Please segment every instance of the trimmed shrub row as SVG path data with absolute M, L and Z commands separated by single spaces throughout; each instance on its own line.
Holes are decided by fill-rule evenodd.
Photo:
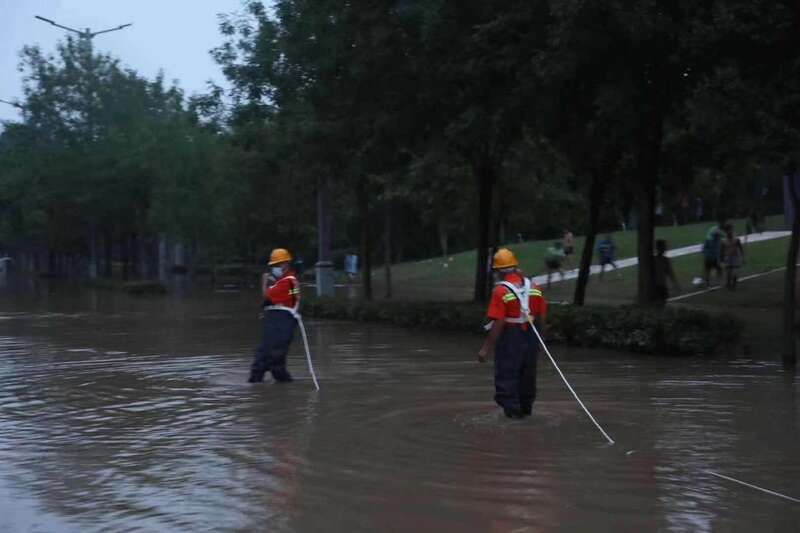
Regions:
M 661 309 L 636 306 L 609 307 L 601 306 L 578 307 L 573 306 L 561 306 L 554 309 L 550 321 L 552 331 L 570 345 L 624 350 L 639 353 L 689 355 L 709 355 L 732 346 L 739 338 L 743 325 L 739 319 L 727 314 L 714 315 L 701 311 L 667 307 Z
M 102 279 L 88 280 L 84 282 L 85 286 L 96 289 L 109 290 L 120 290 L 126 293 L 134 296 L 153 295 L 162 295 L 168 293 L 167 287 L 163 283 L 152 281 L 132 281 L 124 282 L 116 280 Z
M 731 315 L 714 315 L 701 311 L 670 308 L 654 308 L 634 306 L 613 307 L 607 306 L 551 306 L 548 318 L 548 333 L 551 339 L 575 346 L 621 350 L 640 353 L 672 355 L 710 355 L 732 346 L 738 339 L 743 325 L 741 321 Z M 368 302 L 327 299 L 312 299 L 304 302 L 302 312 L 304 316 L 325 319 L 386 322 L 401 326 L 481 333 L 486 320 L 484 316 L 485 307 L 472 303 L 416 302 Z

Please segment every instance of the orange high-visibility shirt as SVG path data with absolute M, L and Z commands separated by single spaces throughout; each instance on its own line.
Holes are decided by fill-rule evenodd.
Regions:
M 289 270 L 271 286 L 264 291 L 264 298 L 273 305 L 280 305 L 288 307 L 294 307 L 300 299 L 300 287 L 293 271 Z
M 487 312 L 487 317 L 492 320 L 502 320 L 506 318 L 516 318 L 520 317 L 521 309 L 520 302 L 508 288 L 502 285 L 498 285 L 494 287 Z M 547 302 L 543 295 L 540 286 L 532 282 L 530 289 L 529 302 L 530 313 L 534 317 L 540 317 L 545 318 L 547 310 Z M 517 273 L 510 273 L 505 276 L 503 280 L 518 286 L 523 286 L 523 278 Z

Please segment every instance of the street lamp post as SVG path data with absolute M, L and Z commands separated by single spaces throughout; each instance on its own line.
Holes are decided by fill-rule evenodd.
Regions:
M 24 106 L 18 102 L 5 100 L 4 99 L 0 99 L 0 103 L 4 103 L 17 108 L 21 110 L 24 110 Z
M 85 105 L 87 133 L 91 143 L 93 136 L 92 111 L 93 103 L 93 77 L 92 39 L 98 35 L 121 30 L 126 28 L 132 26 L 132 22 L 115 27 L 93 32 L 89 27 L 83 31 L 60 24 L 50 19 L 36 15 L 35 18 L 61 29 L 77 34 L 85 43 L 87 47 L 86 52 L 87 66 L 86 70 L 90 82 L 86 84 Z M 88 274 L 90 279 L 96 279 L 98 275 L 97 230 L 95 221 L 91 221 L 89 232 L 89 253 L 90 257 Z
M 121 30 L 132 25 L 132 22 L 115 27 L 95 32 L 92 32 L 89 27 L 82 31 L 56 23 L 52 20 L 36 15 L 35 18 L 59 28 L 75 33 L 84 38 L 91 39 L 100 34 Z

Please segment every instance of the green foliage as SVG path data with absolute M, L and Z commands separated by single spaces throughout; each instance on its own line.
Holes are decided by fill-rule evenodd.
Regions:
M 612 307 L 604 306 L 565 306 L 554 309 L 551 320 L 553 331 L 567 343 L 580 346 L 669 355 L 710 355 L 723 348 L 731 346 L 739 337 L 743 324 L 733 316 L 727 315 L 716 316 L 700 311 L 669 308 L 653 308 L 633 306 Z
M 23 123 L 7 125 L 0 138 L 0 201 L 4 206 L 0 238 L 6 246 L 45 247 L 51 251 L 89 255 L 101 232 L 120 245 L 132 234 L 137 235 L 142 242 L 152 241 L 156 234 L 212 247 L 225 241 L 237 188 L 231 186 L 232 171 L 226 167 L 225 138 L 214 123 L 201 122 L 177 87 L 165 87 L 161 76 L 150 81 L 123 67 L 112 56 L 94 53 L 89 38 L 69 39 L 59 44 L 55 56 L 46 56 L 38 47 L 23 48 L 21 67 L 26 74 Z M 214 107 L 208 97 L 204 109 Z
M 0 138 L 0 240 L 86 256 L 98 231 L 110 234 L 117 249 L 135 234 L 143 250 L 158 236 L 197 243 L 209 260 L 255 261 L 274 246 L 288 246 L 312 262 L 315 247 L 315 191 L 321 179 L 333 181 L 334 249 L 353 251 L 363 229 L 374 240 L 383 228 L 380 206 L 392 204 L 401 231 L 393 232 L 395 256 L 416 258 L 473 248 L 479 234 L 482 254 L 499 239 L 554 237 L 562 228 L 610 230 L 635 209 L 645 215 L 656 195 L 669 215 L 679 198 L 702 196 L 709 212 L 730 216 L 752 207 L 752 197 L 798 145 L 797 23 L 793 6 L 784 0 L 767 4 L 742 0 L 654 2 L 519 1 L 451 2 L 443 0 L 381 0 L 362 4 L 324 0 L 278 0 L 268 9 L 263 1 L 244 0 L 242 13 L 221 16 L 222 44 L 211 52 L 233 87 L 227 96 L 217 87 L 187 100 L 179 88 L 141 77 L 110 56 L 96 53 L 89 39 L 67 39 L 51 57 L 35 46 L 22 50 L 22 68 L 26 74 L 24 122 L 6 126 Z M 602 202 L 597 224 L 587 222 L 587 194 L 593 182 L 604 185 L 591 203 Z
M 161 283 L 155 282 L 139 281 L 141 282 L 129 282 L 122 284 L 121 289 L 126 293 L 135 296 L 143 296 L 162 295 L 167 293 L 168 291 L 167 287 Z
M 310 317 L 327 319 L 389 322 L 399 326 L 432 328 L 445 330 L 464 331 L 476 333 L 481 331 L 483 312 L 482 307 L 469 303 L 415 302 L 384 302 L 346 301 L 322 298 L 315 298 L 303 302 L 302 314 Z
M 551 306 L 548 318 L 548 330 L 553 339 L 570 345 L 642 353 L 666 355 L 711 355 L 731 346 L 738 340 L 743 327 L 741 321 L 729 315 L 714 315 L 700 311 L 668 308 L 591 306 Z M 481 334 L 486 321 L 484 307 L 471 303 L 435 302 L 369 302 L 328 299 L 311 299 L 303 302 L 302 313 L 306 316 L 315 318 L 372 322 L 386 322 L 405 327 L 418 327 L 437 330 L 460 331 Z

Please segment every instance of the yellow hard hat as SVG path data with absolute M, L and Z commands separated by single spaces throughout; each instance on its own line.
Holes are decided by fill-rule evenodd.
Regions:
M 502 269 L 520 265 L 512 251 L 506 248 L 500 248 L 495 254 L 493 258 L 492 269 Z
M 282 248 L 276 248 L 271 252 L 268 264 L 270 266 L 282 263 L 291 261 L 292 257 L 290 253 L 286 249 Z

